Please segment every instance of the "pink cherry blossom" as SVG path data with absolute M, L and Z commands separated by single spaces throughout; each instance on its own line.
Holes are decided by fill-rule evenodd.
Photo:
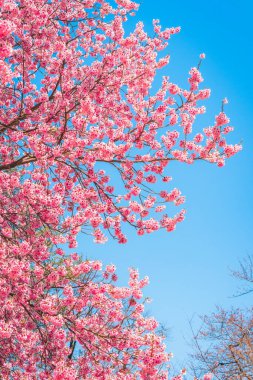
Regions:
M 2 379 L 78 379 L 131 380 L 138 379 L 163 380 L 168 379 L 167 367 L 170 356 L 166 351 L 163 335 L 158 334 L 158 321 L 145 317 L 142 290 L 148 283 L 148 276 L 140 279 L 137 269 L 131 269 L 128 287 L 117 286 L 116 267 L 112 264 L 103 268 L 102 262 L 83 259 L 78 246 L 78 237 L 81 232 L 93 238 L 94 242 L 102 244 L 111 236 L 122 244 L 127 242 L 123 225 L 129 225 L 141 235 L 163 229 L 170 233 L 184 220 L 185 212 L 181 205 L 186 201 L 179 189 L 170 184 L 169 167 L 172 161 L 191 164 L 201 160 L 221 166 L 242 148 L 239 144 L 233 145 L 225 139 L 233 129 L 223 109 L 214 122 L 201 130 L 197 120 L 205 112 L 204 101 L 210 97 L 210 89 L 200 88 L 203 81 L 199 66 L 191 68 L 186 89 L 164 77 L 160 86 L 153 86 L 158 69 L 168 70 L 169 56 L 167 51 L 168 39 L 180 31 L 180 27 L 162 29 L 158 20 L 154 20 L 152 37 L 146 33 L 143 23 L 139 22 L 131 33 L 125 33 L 124 21 L 139 8 L 135 2 L 128 0 L 115 0 L 114 5 L 105 0 L 54 0 L 43 2 L 39 0 L 0 0 L 0 190 L 0 357 L 1 375 Z M 210 379 L 210 375 L 205 375 L 204 380 Z M 177 378 L 182 379 L 183 371 Z

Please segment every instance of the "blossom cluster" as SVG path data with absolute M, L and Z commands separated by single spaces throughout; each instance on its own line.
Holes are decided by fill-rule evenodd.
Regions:
M 0 158 L 0 170 L 21 169 L 25 177 L 32 181 L 36 195 L 40 192 L 41 203 L 47 204 L 45 193 L 51 192 L 53 209 L 58 203 L 63 210 L 57 215 L 63 215 L 59 229 L 71 229 L 78 231 L 79 226 L 87 226 L 86 233 L 91 233 L 97 243 L 104 243 L 107 239 L 106 230 L 121 243 L 125 243 L 127 239 L 122 229 L 122 223 L 128 223 L 137 229 L 138 234 L 149 233 L 162 228 L 171 231 L 171 223 L 175 226 L 182 218 L 182 210 L 179 218 L 169 203 L 180 206 L 185 200 L 177 188 L 172 195 L 160 198 L 164 191 L 168 192 L 166 168 L 169 162 L 175 160 L 190 164 L 197 160 L 203 160 L 223 166 L 226 160 L 240 150 L 242 146 L 227 144 L 225 136 L 233 130 L 224 111 L 216 117 L 213 125 L 194 132 L 194 123 L 197 117 L 205 112 L 205 106 L 198 104 L 210 96 L 209 89 L 198 89 L 203 80 L 198 66 L 189 71 L 189 89 L 183 89 L 165 77 L 159 90 L 150 95 L 157 70 L 168 62 L 167 58 L 161 62 L 159 53 L 165 49 L 171 36 L 180 31 L 179 27 L 162 30 L 158 20 L 154 20 L 154 37 L 148 37 L 141 22 L 137 23 L 135 30 L 125 37 L 123 24 L 129 14 L 139 7 L 132 1 L 117 1 L 118 8 L 114 8 L 106 1 L 89 0 L 85 5 L 72 1 L 54 1 L 41 5 L 41 0 L 23 0 L 22 5 L 13 0 L 5 0 L 1 7 L 1 51 L 0 64 L 5 73 L 0 80 L 0 131 L 1 135 Z M 68 238 L 70 247 L 76 247 L 75 237 L 73 232 Z M 160 202 L 166 206 L 161 216 L 155 213 Z M 168 213 L 172 214 L 167 225 L 165 221 Z M 44 213 L 52 213 L 48 208 Z M 65 209 L 69 212 L 67 219 Z
M 0 307 L 0 329 L 1 375 L 3 379 L 28 379 L 32 378 L 45 379 L 135 379 L 139 376 L 143 379 L 166 379 L 166 371 L 160 371 L 159 367 L 168 361 L 169 355 L 165 352 L 164 337 L 155 333 L 158 325 L 154 319 L 143 316 L 142 288 L 148 283 L 148 278 L 140 279 L 137 270 L 130 269 L 129 287 L 119 287 L 115 285 L 115 268 L 112 264 L 104 269 L 99 261 L 80 260 L 77 254 L 59 260 L 51 254 L 51 259 L 46 261 L 38 259 L 31 264 L 32 250 L 36 251 L 37 247 L 31 248 L 30 244 L 24 242 L 16 250 L 6 244 L 1 244 L 0 261 L 1 268 L 0 287 L 1 296 Z M 80 352 L 76 357 L 75 349 Z

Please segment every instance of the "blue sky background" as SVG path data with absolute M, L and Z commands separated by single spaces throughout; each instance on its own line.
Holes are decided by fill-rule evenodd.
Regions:
M 207 126 L 212 123 L 214 117 L 220 110 L 221 99 L 227 97 L 229 101 L 226 110 L 236 131 L 229 136 L 232 143 L 243 141 L 243 151 L 228 161 L 225 167 L 220 169 L 213 165 L 200 162 L 190 166 L 173 162 L 168 168 L 168 174 L 173 177 L 173 186 L 178 186 L 186 197 L 187 218 L 173 233 L 166 233 L 162 231 L 142 237 L 137 237 L 134 230 L 128 232 L 128 244 L 122 246 L 111 240 L 103 246 L 93 244 L 92 239 L 82 236 L 79 241 L 79 248 L 87 257 L 100 259 L 105 263 L 116 263 L 121 284 L 127 284 L 127 268 L 131 266 L 138 268 L 142 276 L 146 275 L 150 276 L 150 284 L 145 293 L 154 300 L 149 306 L 149 312 L 170 329 L 167 342 L 168 350 L 174 353 L 174 362 L 175 366 L 185 365 L 187 352 L 191 351 L 187 343 L 190 339 L 189 319 L 197 320 L 197 316 L 213 311 L 216 305 L 227 307 L 231 305 L 247 306 L 251 303 L 250 296 L 230 298 L 235 293 L 238 283 L 230 276 L 229 268 L 236 268 L 238 261 L 248 254 L 253 254 L 252 236 L 253 188 L 253 100 L 252 91 L 253 87 L 252 20 L 253 3 L 249 0 L 193 1 L 143 0 L 136 16 L 128 24 L 129 31 L 138 20 L 144 21 L 147 31 L 152 31 L 152 18 L 159 18 L 163 27 L 182 26 L 182 32 L 171 39 L 169 50 L 172 61 L 162 74 L 169 75 L 174 82 L 180 85 L 186 84 L 189 69 L 197 64 L 200 53 L 205 52 L 207 56 L 201 68 L 205 81 L 203 85 L 212 89 L 211 101 L 206 102 L 208 116 L 202 117 L 202 124 Z

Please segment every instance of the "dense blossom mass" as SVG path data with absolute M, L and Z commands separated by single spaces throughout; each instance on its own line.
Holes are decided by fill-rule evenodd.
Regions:
M 184 212 L 180 207 L 185 201 L 179 189 L 170 186 L 171 179 L 166 170 L 170 161 L 180 161 L 189 165 L 200 159 L 223 167 L 225 160 L 240 150 L 240 145 L 229 145 L 224 137 L 233 130 L 223 109 L 216 117 L 213 125 L 201 131 L 194 129 L 195 118 L 206 111 L 201 101 L 210 96 L 210 90 L 198 88 L 203 79 L 198 66 L 190 69 L 187 89 L 181 88 L 164 76 L 158 92 L 151 89 L 157 70 L 167 65 L 170 56 L 161 56 L 171 36 L 179 31 L 179 27 L 162 30 L 158 20 L 154 20 L 154 36 L 149 38 L 140 21 L 132 33 L 125 37 L 123 24 L 139 7 L 130 0 L 105 1 L 101 0 L 0 0 L 0 242 L 0 353 L 1 379 L 167 379 L 167 354 L 155 320 L 143 316 L 142 288 L 148 283 L 147 278 L 139 280 L 138 271 L 131 269 L 128 288 L 120 288 L 115 285 L 116 276 L 114 265 L 103 269 L 100 262 L 83 260 L 75 253 L 66 256 L 64 248 L 76 249 L 76 237 L 80 231 L 93 236 L 95 242 L 104 243 L 109 235 L 124 244 L 127 240 L 122 228 L 123 222 L 133 226 L 140 236 L 163 228 L 170 233 L 184 218 Z M 178 212 L 171 215 L 172 205 L 180 208 Z

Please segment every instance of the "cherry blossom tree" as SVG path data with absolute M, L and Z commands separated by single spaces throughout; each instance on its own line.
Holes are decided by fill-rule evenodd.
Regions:
M 105 1 L 101 0 L 0 0 L 0 216 L 0 287 L 1 291 L 0 376 L 4 379 L 140 379 L 166 379 L 168 357 L 154 318 L 144 318 L 141 288 L 147 284 L 147 278 L 139 280 L 137 271 L 131 269 L 128 288 L 117 287 L 114 282 L 117 277 L 113 266 L 102 269 L 101 263 L 82 259 L 75 253 L 68 255 L 65 250 L 77 248 L 76 236 L 81 232 L 92 235 L 96 243 L 104 243 L 109 235 L 124 244 L 127 240 L 122 227 L 124 223 L 131 225 L 140 236 L 162 228 L 170 232 L 184 219 L 184 211 L 180 207 L 185 201 L 179 189 L 169 187 L 170 178 L 166 169 L 171 160 L 189 164 L 202 160 L 222 166 L 228 158 L 241 149 L 240 145 L 231 145 L 226 142 L 225 136 L 233 130 L 222 107 L 213 124 L 202 131 L 193 129 L 196 117 L 206 111 L 201 102 L 210 96 L 210 90 L 198 88 L 203 79 L 199 70 L 204 54 L 200 56 L 200 64 L 190 70 L 187 89 L 181 88 L 164 76 L 158 92 L 152 89 L 157 70 L 169 64 L 169 55 L 163 54 L 172 35 L 179 32 L 179 27 L 162 30 L 158 20 L 154 20 L 154 37 L 147 36 L 142 23 L 138 23 L 132 33 L 126 36 L 124 32 L 124 23 L 139 7 L 130 0 Z M 181 209 L 172 215 L 170 204 Z
M 113 284 L 116 278 L 114 265 L 107 266 L 103 272 L 99 261 L 83 261 L 74 255 L 70 257 L 44 261 L 43 263 L 33 260 L 32 267 L 27 252 L 27 245 L 22 245 L 23 252 L 6 259 L 5 266 L 1 260 L 1 282 L 0 347 L 1 378 L 6 379 L 134 379 L 167 379 L 164 365 L 170 356 L 165 352 L 163 337 L 156 333 L 157 323 L 153 318 L 145 318 L 142 314 L 144 305 L 138 301 L 142 296 L 142 289 L 147 283 L 147 278 L 139 280 L 137 271 L 132 269 L 130 273 L 129 287 L 118 287 Z

